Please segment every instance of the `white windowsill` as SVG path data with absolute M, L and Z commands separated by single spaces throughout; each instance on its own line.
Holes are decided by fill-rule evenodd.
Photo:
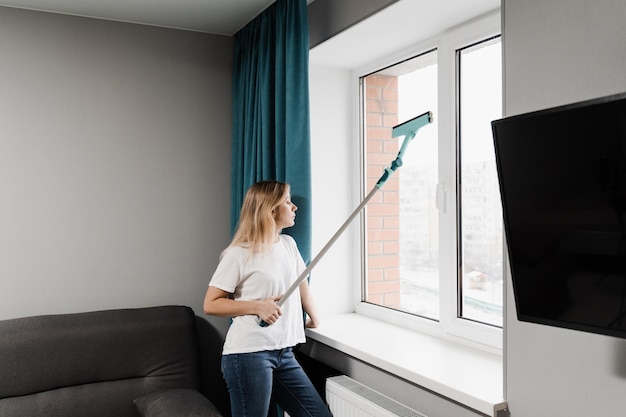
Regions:
M 503 360 L 501 356 L 462 345 L 378 321 L 358 314 L 353 313 L 328 317 L 324 317 L 323 325 L 316 329 L 306 329 L 308 337 L 414 383 L 489 416 L 495 416 L 497 411 L 506 406 L 503 397 Z

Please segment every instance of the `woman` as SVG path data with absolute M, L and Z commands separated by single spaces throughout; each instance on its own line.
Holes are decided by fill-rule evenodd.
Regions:
M 292 203 L 289 184 L 274 181 L 261 181 L 250 187 L 244 199 L 236 232 L 231 243 L 223 252 L 206 294 L 204 302 L 205 314 L 233 318 L 224 343 L 222 359 L 222 371 L 229 390 L 233 417 L 267 417 L 271 396 L 292 417 L 308 416 L 323 417 L 332 415 L 295 358 L 292 349 L 295 345 L 305 342 L 303 310 L 307 313 L 306 327 L 318 326 L 317 310 L 305 279 L 280 308 L 277 303 L 281 296 L 304 270 L 305 264 L 292 237 L 281 233 L 283 229 L 294 225 L 297 207 Z M 262 319 L 268 326 L 259 326 Z

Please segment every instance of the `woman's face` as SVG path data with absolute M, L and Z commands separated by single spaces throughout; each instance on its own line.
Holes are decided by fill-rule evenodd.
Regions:
M 292 203 L 290 194 L 288 193 L 283 199 L 282 201 L 273 211 L 277 230 L 281 230 L 285 228 L 293 226 L 295 223 L 295 213 L 297 209 L 298 209 L 296 205 Z

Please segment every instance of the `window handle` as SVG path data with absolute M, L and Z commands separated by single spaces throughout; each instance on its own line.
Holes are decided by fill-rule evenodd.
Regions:
M 447 182 L 441 182 L 437 184 L 436 191 L 436 208 L 444 213 L 447 213 Z

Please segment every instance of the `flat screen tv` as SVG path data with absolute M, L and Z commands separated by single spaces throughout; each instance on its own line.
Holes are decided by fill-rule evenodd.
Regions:
M 491 122 L 504 218 L 504 223 L 518 320 L 619 337 L 626 338 L 626 93 L 504 118 Z

